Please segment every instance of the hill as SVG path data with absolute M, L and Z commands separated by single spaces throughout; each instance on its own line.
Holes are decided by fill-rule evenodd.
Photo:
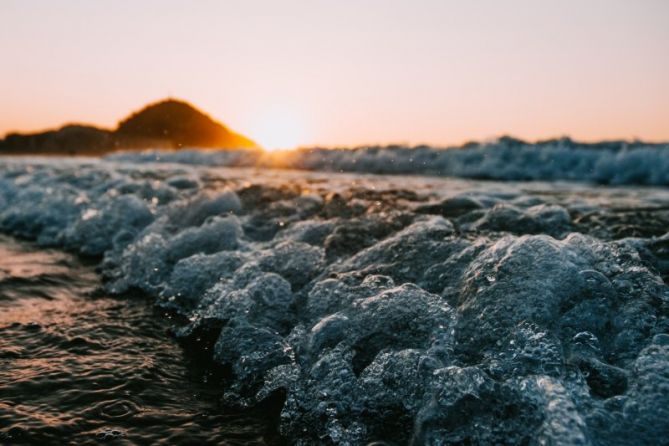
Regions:
M 15 154 L 43 154 L 98 155 L 117 150 L 157 148 L 164 149 L 180 149 L 186 147 L 226 149 L 247 149 L 259 147 L 254 141 L 234 132 L 187 102 L 173 99 L 167 99 L 149 105 L 121 120 L 114 130 L 79 124 L 69 124 L 59 129 L 30 134 L 10 133 L 0 143 L 0 153 Z
M 168 99 L 147 106 L 120 122 L 115 133 L 120 140 L 150 140 L 167 142 L 174 148 L 189 147 L 220 148 L 247 148 L 258 147 L 253 141 L 228 129 L 223 125 L 186 102 L 172 99 Z

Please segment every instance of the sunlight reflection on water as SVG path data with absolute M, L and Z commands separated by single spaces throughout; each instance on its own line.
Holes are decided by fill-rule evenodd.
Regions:
M 222 384 L 220 374 L 187 356 L 168 336 L 169 321 L 158 316 L 147 302 L 142 298 L 115 299 L 94 294 L 99 279 L 92 268 L 61 252 L 37 249 L 7 238 L 0 238 L 0 386 L 2 393 L 0 404 L 0 442 L 35 444 L 59 443 L 96 444 L 102 440 L 117 440 L 124 444 L 186 443 L 209 444 L 272 444 L 278 442 L 266 415 L 227 413 L 217 406 Z

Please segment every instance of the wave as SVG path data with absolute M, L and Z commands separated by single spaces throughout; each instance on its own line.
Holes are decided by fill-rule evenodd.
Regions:
M 232 371 L 223 393 L 226 406 L 249 407 L 279 395 L 282 401 L 281 432 L 294 444 L 323 443 L 361 445 L 374 441 L 421 444 L 658 444 L 669 430 L 669 315 L 668 258 L 669 192 L 666 188 L 615 188 L 570 184 L 511 183 L 421 178 L 208 168 L 211 157 L 244 164 L 235 153 L 178 152 L 169 154 L 118 155 L 107 160 L 4 159 L 0 166 L 0 227 L 2 231 L 97 258 L 107 291 L 120 295 L 136 288 L 155 298 L 157 305 L 185 315 L 190 322 L 177 333 L 190 349 L 198 349 Z M 358 158 L 375 160 L 350 165 L 365 172 L 390 153 L 432 155 L 432 148 L 412 153 L 404 149 L 357 151 Z M 629 152 L 643 154 L 661 150 L 639 148 Z
M 669 185 L 669 146 L 660 144 L 622 143 L 581 144 L 566 140 L 534 144 L 504 139 L 496 142 L 451 149 L 442 149 L 423 146 L 417 147 L 366 147 L 351 149 L 325 149 L 321 148 L 301 149 L 273 154 L 243 151 L 208 151 L 186 150 L 175 152 L 152 151 L 140 153 L 125 153 L 108 156 L 109 160 L 136 162 L 166 162 L 198 165 L 275 167 L 310 170 L 388 174 L 415 174 L 509 181 L 546 181 L 565 180 L 617 185 L 635 184 L 646 185 Z

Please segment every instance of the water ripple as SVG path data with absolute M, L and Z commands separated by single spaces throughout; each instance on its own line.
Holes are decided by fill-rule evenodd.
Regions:
M 122 300 L 91 295 L 100 280 L 91 268 L 55 251 L 43 251 L 0 237 L 0 379 L 2 394 L 0 401 L 0 444 L 98 444 L 105 441 L 115 444 L 274 444 L 279 441 L 272 423 L 264 413 L 224 413 L 217 406 L 222 389 L 221 378 L 204 380 L 213 373 L 208 366 L 188 357 L 167 335 L 170 322 L 160 317 L 144 299 Z

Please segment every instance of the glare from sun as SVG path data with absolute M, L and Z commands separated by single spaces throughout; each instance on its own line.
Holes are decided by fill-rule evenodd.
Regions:
M 296 147 L 304 142 L 304 127 L 301 119 L 296 113 L 288 110 L 273 110 L 259 116 L 257 122 L 250 132 L 251 137 L 265 149 L 269 151 L 273 151 L 285 149 L 291 149 Z

